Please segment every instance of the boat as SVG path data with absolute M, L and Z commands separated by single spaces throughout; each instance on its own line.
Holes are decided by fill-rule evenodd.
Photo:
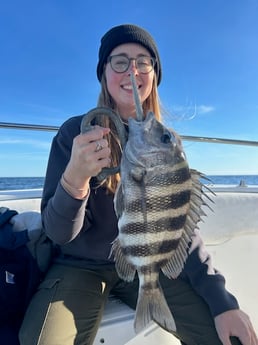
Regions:
M 241 309 L 249 315 L 258 335 L 258 314 L 257 310 L 258 282 L 257 268 L 258 254 L 258 185 L 247 185 L 244 181 L 240 181 L 238 186 L 226 185 L 209 185 L 210 190 L 215 193 L 215 197 L 209 192 L 214 202 L 211 209 L 205 208 L 206 218 L 198 225 L 207 248 L 212 257 L 214 266 L 220 270 L 226 278 L 226 288 L 238 298 Z M 143 331 L 136 335 L 133 327 L 134 311 L 112 296 L 110 296 L 95 340 L 94 345 L 104 344 L 109 345 L 157 345 L 180 345 L 179 340 L 175 337 L 162 329 L 153 322 Z M 0 191 L 0 207 L 4 206 L 16 210 L 21 214 L 25 212 L 33 212 L 40 218 L 40 206 L 42 189 L 18 190 Z M 258 142 L 215 138 L 206 138 L 181 136 L 183 140 L 197 141 L 241 145 L 247 145 L 258 146 Z M 57 127 L 0 123 L 0 128 L 7 128 L 41 130 L 57 130 Z

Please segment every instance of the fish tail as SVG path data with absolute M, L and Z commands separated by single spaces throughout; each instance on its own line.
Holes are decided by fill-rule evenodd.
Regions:
M 138 300 L 136 308 L 135 318 L 134 323 L 134 327 L 137 334 L 144 329 L 151 321 L 154 321 L 160 326 L 169 332 L 176 332 L 176 327 L 174 319 L 168 306 L 163 293 L 159 285 L 158 287 L 150 291 L 146 292 L 140 288 Z

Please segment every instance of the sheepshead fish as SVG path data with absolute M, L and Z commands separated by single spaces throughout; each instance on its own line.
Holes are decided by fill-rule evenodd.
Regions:
M 188 254 L 188 247 L 198 222 L 204 214 L 201 208 L 204 203 L 202 196 L 202 184 L 198 181 L 202 174 L 189 168 L 186 158 L 177 135 L 157 121 L 153 113 L 149 112 L 143 122 L 130 118 L 128 122 L 129 130 L 129 136 L 122 155 L 120 166 L 121 180 L 115 194 L 114 205 L 118 221 L 119 235 L 113 243 L 111 253 L 114 258 L 117 272 L 121 279 L 129 282 L 133 280 L 137 271 L 139 279 L 139 291 L 134 324 L 137 333 L 143 329 L 152 319 L 168 331 L 175 331 L 176 327 L 173 317 L 165 299 L 159 280 L 160 269 L 168 278 L 176 278 L 181 272 Z

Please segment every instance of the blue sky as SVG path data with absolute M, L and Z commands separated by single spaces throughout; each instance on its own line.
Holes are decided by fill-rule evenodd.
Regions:
M 166 112 L 165 121 L 181 135 L 196 135 L 258 141 L 258 0 L 206 0 L 126 1 L 46 0 L 10 0 L 0 3 L 0 38 L 1 42 L 0 65 L 0 122 L 30 123 L 59 126 L 70 116 L 84 113 L 95 106 L 100 88 L 96 76 L 97 55 L 101 36 L 113 26 L 123 23 L 133 23 L 144 27 L 152 34 L 158 45 L 162 62 L 163 76 L 159 91 L 161 101 Z M 53 133 L 24 131 L 0 129 L 0 176 L 44 176 Z M 209 174 L 258 174 L 258 147 L 205 144 L 184 142 L 186 153 L 191 167 Z

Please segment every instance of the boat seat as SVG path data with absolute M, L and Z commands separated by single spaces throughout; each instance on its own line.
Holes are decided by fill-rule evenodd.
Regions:
M 242 235 L 258 235 L 258 193 L 246 193 L 224 192 L 219 192 L 215 197 L 211 196 L 215 203 L 211 205 L 213 211 L 206 207 L 202 207 L 207 216 L 208 217 L 203 217 L 203 221 L 198 224 L 201 232 L 201 235 L 206 245 L 217 245 L 225 242 L 235 237 Z
M 239 302 L 241 307 L 250 317 L 257 332 L 258 332 L 258 316 L 254 301 L 257 301 L 258 281 L 258 276 L 253 273 L 257 271 L 258 225 L 258 193 L 250 193 L 220 192 L 213 198 L 215 202 L 212 206 L 213 212 L 204 206 L 204 210 L 207 215 L 199 225 L 202 237 L 212 257 L 213 261 L 215 267 L 222 271 L 226 278 L 227 289 L 237 296 Z M 117 300 L 111 297 L 108 302 L 104 312 L 103 318 L 95 340 L 94 345 L 106 344 L 107 345 L 142 345 L 146 344 L 151 345 L 161 344 L 166 345 L 179 345 L 180 343 L 177 339 L 154 324 L 152 324 L 143 332 L 135 336 L 133 328 L 134 311 Z M 40 203 L 40 199 L 25 199 L 21 200 L 9 200 L 1 201 L 1 206 L 5 206 L 20 212 L 32 211 L 39 212 Z

